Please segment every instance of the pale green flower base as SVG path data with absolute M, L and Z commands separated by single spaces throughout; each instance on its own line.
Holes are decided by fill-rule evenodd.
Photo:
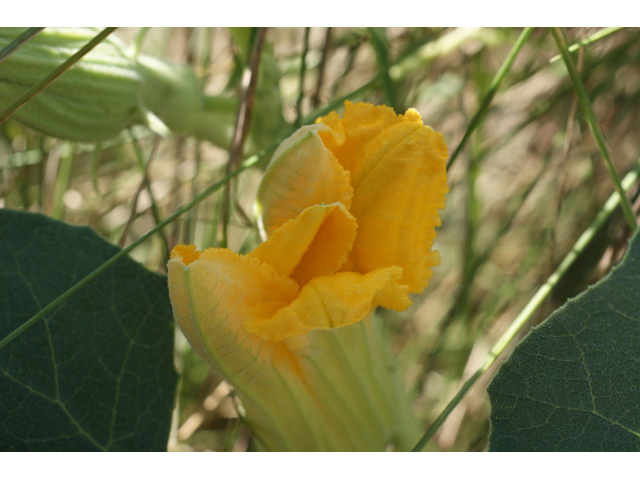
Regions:
M 267 451 L 382 451 L 386 450 L 407 451 L 414 446 L 421 433 L 405 393 L 397 366 L 386 344 L 378 319 L 369 317 L 351 326 L 329 330 L 314 330 L 307 336 L 294 338 L 290 343 L 299 353 L 299 363 L 307 381 L 306 387 L 294 379 L 281 375 L 282 385 L 271 385 L 279 395 L 278 402 L 269 405 L 255 403 L 243 392 L 238 392 L 246 413 L 246 421 L 254 433 L 258 448 Z

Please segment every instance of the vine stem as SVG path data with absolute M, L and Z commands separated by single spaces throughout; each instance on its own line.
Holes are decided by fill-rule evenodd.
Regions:
M 30 27 L 17 37 L 0 51 L 0 64 L 5 60 L 34 36 L 44 29 L 46 27 Z
M 541 305 L 574 263 L 579 256 L 589 244 L 614 211 L 621 203 L 619 194 L 615 191 L 609 198 L 590 225 L 582 234 L 554 272 L 538 290 L 524 308 L 494 345 L 474 374 L 466 381 L 455 396 L 430 426 L 426 432 L 413 449 L 414 452 L 420 452 L 444 422 L 448 416 L 464 397 L 477 381 L 493 364 L 502 353 L 508 345 L 523 328 L 536 310 Z M 638 179 L 640 175 L 640 158 L 639 163 L 634 170 L 628 173 L 622 182 L 623 192 L 629 190 Z

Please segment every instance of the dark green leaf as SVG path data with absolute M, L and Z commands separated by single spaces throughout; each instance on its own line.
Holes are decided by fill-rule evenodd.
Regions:
M 496 451 L 640 451 L 640 234 L 639 230 L 632 239 L 624 259 L 607 277 L 556 311 L 540 326 L 536 328 L 517 346 L 509 359 L 502 365 L 488 389 L 492 407 L 490 449 Z
M 173 321 L 165 277 L 153 273 L 126 257 L 70 297 L 51 314 L 40 320 L 0 351 L 0 451 L 166 450 L 177 377 L 173 365 Z M 4 337 L 119 250 L 85 227 L 74 227 L 38 214 L 30 214 L 0 209 L 0 339 Z

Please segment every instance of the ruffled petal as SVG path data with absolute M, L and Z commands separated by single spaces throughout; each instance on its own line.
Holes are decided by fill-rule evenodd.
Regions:
M 242 324 L 243 320 L 264 316 L 270 317 L 299 293 L 296 284 L 278 274 L 271 266 L 261 263 L 257 258 L 243 257 L 224 249 L 208 249 L 201 253 L 192 246 L 178 246 L 173 250 L 168 267 L 170 294 L 176 320 L 196 352 L 218 369 L 229 382 L 233 384 L 246 412 L 245 419 L 262 447 L 272 451 L 293 450 L 313 451 L 382 450 L 391 442 L 401 446 L 397 433 L 401 418 L 396 418 L 389 413 L 397 410 L 399 402 L 390 395 L 395 388 L 396 373 L 376 344 L 369 345 L 370 339 L 360 327 L 352 332 L 344 329 L 344 340 L 358 342 L 357 349 L 351 354 L 346 343 L 339 357 L 352 366 L 343 374 L 334 371 L 333 355 L 327 350 L 320 358 L 315 356 L 314 340 L 304 337 L 292 338 L 293 343 L 274 342 L 252 334 Z M 385 302 L 385 288 L 393 292 L 393 286 L 383 285 L 385 277 L 399 278 L 400 271 L 375 274 L 353 286 L 357 294 L 379 287 L 368 304 Z M 352 357 L 361 354 L 362 347 L 376 354 L 371 364 Z M 382 395 L 370 396 L 371 380 L 385 390 Z M 345 292 L 333 292 L 339 297 Z M 310 347 L 311 357 L 305 353 Z M 301 349 L 300 342 L 308 346 Z M 332 397 L 335 391 L 340 398 Z
M 274 269 L 255 258 L 240 256 L 226 249 L 208 249 L 200 254 L 193 246 L 178 246 L 173 250 L 168 267 L 170 294 L 176 320 L 195 351 L 217 369 L 234 386 L 247 414 L 246 420 L 252 428 L 258 440 L 269 450 L 328 450 L 334 448 L 350 449 L 350 445 L 333 438 L 332 432 L 341 429 L 309 392 L 304 372 L 300 369 L 297 358 L 284 343 L 265 340 L 247 332 L 242 324 L 245 319 L 257 315 L 271 316 L 284 305 L 290 303 L 299 291 L 295 282 L 277 274 Z
M 334 156 L 324 145 L 317 132 L 328 129 L 323 125 L 310 125 L 299 129 L 276 150 L 261 182 L 256 201 L 256 209 L 263 236 L 268 237 L 288 220 L 295 218 L 306 208 L 313 205 L 328 204 L 340 202 L 349 210 L 353 192 L 349 182 L 349 175 L 340 165 Z
M 403 271 L 398 267 L 390 267 L 371 272 L 365 275 L 352 272 L 342 272 L 329 276 L 313 278 L 301 291 L 297 299 L 271 317 L 260 319 L 255 317 L 247 319 L 244 324 L 247 331 L 266 339 L 275 341 L 306 334 L 315 329 L 330 329 L 347 326 L 362 320 L 378 305 L 400 311 L 409 307 L 412 303 L 407 294 L 406 286 L 398 283 Z
M 355 239 L 357 226 L 354 218 L 343 205 L 338 203 L 330 205 L 314 205 L 307 208 L 297 217 L 288 221 L 273 233 L 271 237 L 255 249 L 249 256 L 254 256 L 264 263 L 271 265 L 280 275 L 290 277 L 302 286 L 308 283 L 313 277 L 335 274 L 345 261 Z
M 280 276 L 268 265 L 261 264 L 258 259 L 242 256 L 225 249 L 207 249 L 185 266 L 182 255 L 190 259 L 188 247 L 180 246 L 173 250 L 168 266 L 170 296 L 176 320 L 197 353 L 214 365 L 229 379 L 235 383 L 242 382 L 236 373 L 247 370 L 250 365 L 259 366 L 258 357 L 268 353 L 269 348 L 264 348 L 262 339 L 248 334 L 242 326 L 245 319 L 253 315 L 270 316 L 293 301 L 298 293 L 298 286 L 290 279 Z
M 335 112 L 319 118 L 315 122 L 329 126 L 331 130 L 319 130 L 319 134 L 325 145 L 335 156 L 341 165 L 350 173 L 352 185 L 358 184 L 353 177 L 353 172 L 361 172 L 364 159 L 364 153 L 371 141 L 384 132 L 391 126 L 398 122 L 398 116 L 392 108 L 359 102 L 355 104 L 349 101 L 345 101 L 345 111 L 342 118 Z
M 402 283 L 409 285 L 409 292 L 420 292 L 427 286 L 432 267 L 439 263 L 439 254 L 430 250 L 436 237 L 435 227 L 440 225 L 439 212 L 445 205 L 445 195 L 448 191 L 446 175 L 447 148 L 441 134 L 424 125 L 417 111 L 411 109 L 404 115 L 396 116 L 392 109 L 383 106 L 375 107 L 369 104 L 345 102 L 344 119 L 332 114 L 317 120 L 328 125 L 336 134 L 326 131 L 318 132 L 325 144 L 349 173 L 354 192 L 351 210 L 358 225 L 358 233 L 349 259 L 345 267 L 363 273 L 394 265 L 403 267 Z

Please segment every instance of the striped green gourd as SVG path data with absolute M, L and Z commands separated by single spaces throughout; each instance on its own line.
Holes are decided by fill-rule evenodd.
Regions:
M 200 81 L 192 68 L 139 54 L 112 34 L 14 114 L 12 118 L 44 134 L 74 141 L 99 142 L 115 136 L 123 129 L 136 124 L 166 125 L 173 133 L 194 136 L 225 148 L 229 147 L 236 114 L 237 100 L 229 97 L 204 95 Z M 0 110 L 8 106 L 92 39 L 100 30 L 91 28 L 47 28 L 31 39 L 0 64 Z M 279 97 L 268 104 L 257 94 L 254 109 L 256 117 L 276 115 L 275 121 L 268 122 L 272 128 L 282 128 L 283 121 Z M 0 29 L 0 50 L 21 34 L 24 28 L 4 28 Z M 254 150 L 264 146 L 265 141 L 250 141 L 248 148 Z

